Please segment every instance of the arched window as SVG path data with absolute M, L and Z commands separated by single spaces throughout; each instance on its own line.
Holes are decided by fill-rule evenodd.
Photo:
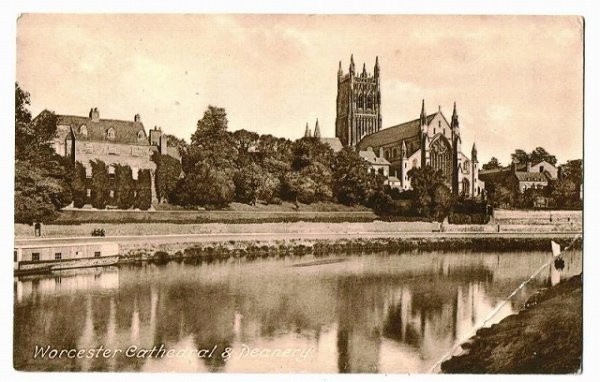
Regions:
M 430 161 L 431 167 L 435 170 L 440 170 L 447 181 L 449 181 L 452 173 L 451 148 L 449 143 L 444 137 L 440 136 L 440 137 L 432 142 L 430 146 Z
M 467 178 L 463 178 L 462 183 L 462 194 L 467 195 L 469 194 L 469 186 L 470 184 L 468 179 Z
M 106 133 L 107 134 L 107 138 L 112 139 L 114 139 L 116 136 L 115 130 L 113 128 L 109 128 Z
M 86 125 L 81 125 L 79 129 L 79 132 L 82 136 L 87 137 L 88 132 L 87 129 Z
M 395 148 L 393 148 L 393 158 L 396 158 L 397 156 L 397 149 Z

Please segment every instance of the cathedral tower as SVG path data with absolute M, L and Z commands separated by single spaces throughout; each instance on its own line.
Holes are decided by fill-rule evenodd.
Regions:
M 363 64 L 362 73 L 356 74 L 353 56 L 351 54 L 349 73 L 344 75 L 340 60 L 338 71 L 338 87 L 336 105 L 336 136 L 344 146 L 354 147 L 365 136 L 379 131 L 382 127 L 380 81 L 380 68 L 377 56 L 376 58 L 373 75 L 367 73 L 365 64 Z

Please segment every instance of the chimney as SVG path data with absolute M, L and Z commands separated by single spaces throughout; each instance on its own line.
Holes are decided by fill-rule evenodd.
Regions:
M 531 172 L 531 162 L 528 160 L 526 163 L 526 172 Z
M 89 118 L 94 122 L 99 122 L 99 112 L 97 107 L 95 107 L 91 109 L 89 113 Z
M 134 122 L 139 123 L 141 123 L 141 118 L 140 114 L 135 114 L 134 118 Z

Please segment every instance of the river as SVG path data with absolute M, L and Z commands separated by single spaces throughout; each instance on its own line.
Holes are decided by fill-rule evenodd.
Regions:
M 247 372 L 320 372 L 425 373 L 460 340 L 468 337 L 479 323 L 531 274 L 552 258 L 545 252 L 467 253 L 463 252 L 415 253 L 397 254 L 333 255 L 316 259 L 311 256 L 209 262 L 190 261 L 65 271 L 53 275 L 14 277 L 14 367 L 20 370 Z M 582 271 L 581 251 L 565 254 L 565 267 L 561 272 L 550 266 L 501 308 L 490 324 L 518 311 L 535 291 Z

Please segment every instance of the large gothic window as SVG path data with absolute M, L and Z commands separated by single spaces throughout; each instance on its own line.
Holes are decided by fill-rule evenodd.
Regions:
M 450 181 L 452 173 L 452 152 L 451 147 L 448 141 L 441 136 L 439 138 L 434 140 L 430 145 L 430 161 L 431 167 L 435 170 L 440 170 L 446 180 L 446 181 Z

